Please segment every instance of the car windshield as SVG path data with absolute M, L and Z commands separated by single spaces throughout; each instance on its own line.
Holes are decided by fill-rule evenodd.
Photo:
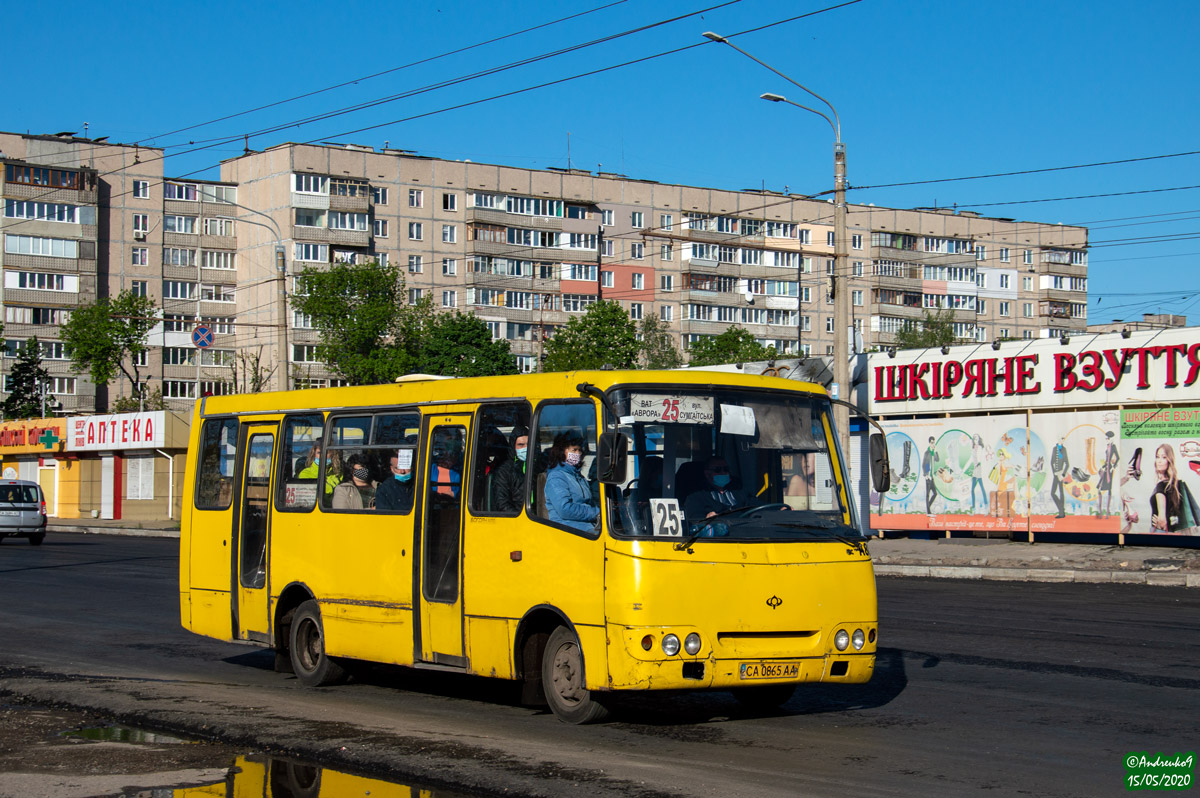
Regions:
M 843 504 L 830 453 L 832 423 L 829 400 L 817 396 L 726 389 L 680 392 L 668 389 L 636 388 L 613 392 L 622 431 L 628 440 L 629 464 L 625 483 L 605 486 L 612 532 L 616 536 L 702 538 L 733 540 L 786 540 L 860 538 L 854 511 Z
M 5 485 L 0 487 L 0 503 L 17 504 L 33 504 L 38 502 L 37 489 L 27 485 Z

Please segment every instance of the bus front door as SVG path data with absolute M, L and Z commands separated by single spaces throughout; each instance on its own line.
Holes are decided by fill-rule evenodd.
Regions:
M 425 456 L 422 476 L 419 574 L 420 638 L 416 654 L 420 661 L 465 668 L 461 574 L 461 548 L 465 463 L 470 415 L 440 415 L 426 419 L 423 446 Z
M 242 466 L 240 498 L 232 547 L 234 583 L 234 638 L 269 643 L 269 622 L 267 572 L 267 548 L 271 514 L 270 487 L 276 430 L 275 425 L 244 425 L 242 431 Z

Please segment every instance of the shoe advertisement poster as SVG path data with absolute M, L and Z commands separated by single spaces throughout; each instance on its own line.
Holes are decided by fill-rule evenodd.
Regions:
M 1129 534 L 1155 534 L 1200 535 L 1200 508 L 1196 505 L 1200 492 L 1200 407 L 1126 409 L 1121 411 L 1120 432 L 1124 456 L 1118 468 L 1117 487 L 1122 505 L 1122 532 Z

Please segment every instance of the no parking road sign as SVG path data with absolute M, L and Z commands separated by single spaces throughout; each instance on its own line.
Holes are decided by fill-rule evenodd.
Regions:
M 210 327 L 203 325 L 197 325 L 192 332 L 192 340 L 194 345 L 198 348 L 206 348 L 211 346 L 213 342 L 213 334 Z

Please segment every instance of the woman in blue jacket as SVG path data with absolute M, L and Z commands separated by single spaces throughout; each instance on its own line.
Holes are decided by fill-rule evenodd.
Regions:
M 555 439 L 549 453 L 549 465 L 544 490 L 548 517 L 551 521 L 587 531 L 592 531 L 599 516 L 599 510 L 593 498 L 589 483 L 580 473 L 582 462 L 582 439 L 575 433 L 560 433 Z

